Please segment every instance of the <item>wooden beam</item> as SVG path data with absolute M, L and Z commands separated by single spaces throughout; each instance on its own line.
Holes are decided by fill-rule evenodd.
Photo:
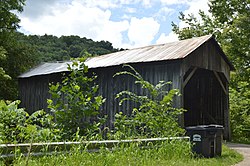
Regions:
M 228 95 L 228 93 L 221 80 L 217 72 L 215 71 L 213 71 L 213 72 L 220 84 L 225 94 Z
M 197 67 L 195 67 L 184 81 L 183 85 L 183 89 L 184 88 L 194 74 L 197 69 Z
M 206 112 L 204 112 L 207 116 L 213 123 L 217 124 L 217 122 L 209 113 L 205 111 Z

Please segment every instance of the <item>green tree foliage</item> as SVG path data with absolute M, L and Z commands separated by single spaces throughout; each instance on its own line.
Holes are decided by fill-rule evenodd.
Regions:
M 22 12 L 23 8 L 23 7 L 25 0 L 1 0 L 0 3 L 0 9 L 1 7 L 0 14 L 0 32 L 6 31 L 4 32 L 9 31 L 7 32 L 15 30 L 20 26 L 18 24 L 20 21 L 16 14 L 15 14 L 11 11 L 15 11 Z
M 11 1 L 0 1 L 0 24 L 0 36 L 1 42 L 2 44 L 3 40 L 5 42 L 7 41 L 3 39 L 6 38 L 6 33 L 11 32 L 17 28 L 20 21 L 17 16 L 13 13 L 11 11 L 17 10 L 15 11 L 21 12 L 23 9 L 24 0 L 13 0 Z M 0 47 L 0 61 L 4 61 L 6 58 L 7 51 L 6 51 L 5 47 L 1 44 Z M 6 73 L 2 66 L 0 66 L 0 80 L 3 80 L 10 79 L 10 78 Z
M 89 139 L 96 134 L 98 135 L 100 125 L 104 122 L 104 119 L 99 116 L 99 107 L 106 101 L 101 96 L 97 96 L 98 86 L 93 82 L 96 78 L 96 76 L 87 77 L 88 67 L 85 65 L 83 60 L 80 60 L 80 62 L 74 60 L 73 64 L 68 66 L 70 73 L 64 77 L 62 83 L 58 83 L 50 85 L 50 91 L 52 98 L 48 100 L 48 107 L 55 116 L 56 122 L 59 126 L 63 135 L 64 140 L 68 139 L 71 140 L 76 133 L 81 136 L 86 136 L 86 139 Z
M 157 85 L 153 85 L 147 81 L 145 81 L 139 73 L 132 67 L 128 65 L 124 65 L 129 67 L 131 71 L 126 71 L 120 72 L 115 74 L 115 76 L 124 75 L 128 75 L 133 77 L 136 79 L 135 84 L 139 85 L 148 92 L 149 95 L 138 95 L 132 92 L 128 91 L 123 91 L 117 94 L 116 98 L 121 98 L 120 103 L 121 104 L 125 101 L 131 101 L 135 102 L 139 104 L 139 106 L 133 109 L 132 115 L 124 115 L 120 112 L 121 113 L 116 114 L 116 120 L 115 124 L 116 136 L 121 139 L 129 137 L 137 138 L 138 137 L 144 137 L 148 138 L 155 137 L 163 137 L 178 136 L 183 135 L 184 131 L 178 124 L 178 116 L 185 110 L 172 107 L 173 101 L 173 96 L 180 95 L 178 89 L 171 89 L 170 91 L 166 91 L 166 86 L 170 86 L 172 84 L 170 82 L 160 81 Z
M 23 34 L 19 33 L 19 41 L 31 46 L 37 51 L 39 59 L 40 62 L 53 61 L 59 61 L 70 60 L 70 58 L 76 58 L 85 56 L 84 52 L 88 52 L 92 55 L 99 55 L 106 54 L 118 51 L 118 49 L 113 48 L 112 44 L 110 42 L 106 41 L 98 41 L 96 42 L 90 39 L 84 38 L 86 37 L 81 38 L 78 36 L 62 36 L 58 38 L 58 37 L 51 35 L 42 35 L 44 36 L 31 35 L 27 36 Z
M 2 47 L 5 52 L 4 59 L 0 61 L 0 66 L 3 68 L 4 72 L 2 72 L 0 79 L 0 99 L 13 100 L 17 99 L 18 95 L 17 84 L 17 77 L 22 73 L 34 66 L 34 65 L 38 63 L 36 53 L 34 49 L 21 42 L 17 42 L 18 37 L 15 32 L 11 33 L 6 33 L 1 36 L 0 46 Z
M 249 116 L 250 118 L 249 103 L 249 96 L 250 88 L 249 84 L 250 80 L 250 39 L 250 1 L 248 0 L 243 1 L 237 0 L 213 0 L 209 2 L 210 11 L 209 11 L 211 15 L 207 15 L 201 10 L 199 14 L 201 19 L 200 21 L 191 14 L 185 16 L 182 12 L 179 18 L 181 21 L 185 22 L 188 26 L 182 29 L 174 23 L 172 23 L 173 29 L 174 32 L 179 35 L 179 39 L 183 39 L 190 38 L 196 36 L 200 36 L 208 34 L 213 34 L 215 35 L 223 50 L 229 58 L 237 70 L 231 73 L 230 94 L 230 98 L 231 120 L 233 135 L 233 139 L 241 141 L 242 140 L 249 139 L 249 135 L 246 133 L 249 133 L 250 125 Z
M 0 67 L 0 82 L 4 81 L 5 80 L 11 79 L 11 77 L 10 76 L 6 74 L 5 69 L 4 71 L 3 67 Z M 0 47 L 0 61 L 5 61 L 6 59 L 6 53 L 7 53 L 5 49 L 1 46 Z
M 0 143 L 16 143 L 31 142 L 50 141 L 54 141 L 59 139 L 59 131 L 56 127 L 55 123 L 53 121 L 53 116 L 47 114 L 43 111 L 37 111 L 31 115 L 28 114 L 24 109 L 25 108 L 18 108 L 20 101 L 8 102 L 1 100 L 0 103 Z
M 250 82 L 246 82 L 241 81 L 237 83 L 239 84 L 238 85 L 237 89 L 231 88 L 230 89 L 230 95 L 231 93 L 230 100 L 231 120 L 232 131 L 233 135 L 233 141 L 237 141 L 245 143 L 250 143 L 250 92 L 249 90 Z
M 16 99 L 18 94 L 17 89 L 17 76 L 25 71 L 34 65 L 36 61 L 36 55 L 33 49 L 22 43 L 18 42 L 16 30 L 19 26 L 18 24 L 20 20 L 18 19 L 17 15 L 12 12 L 14 11 L 21 12 L 24 4 L 24 0 L 6 0 L 4 1 L 0 1 L 0 20 L 1 18 L 0 27 L 0 93 L 0 99 Z

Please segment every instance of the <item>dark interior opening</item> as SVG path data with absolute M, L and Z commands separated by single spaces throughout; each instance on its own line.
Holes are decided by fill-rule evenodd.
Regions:
M 223 89 L 215 75 L 213 71 L 202 69 L 197 69 L 191 78 L 186 85 L 184 89 L 184 108 L 188 111 L 184 113 L 184 125 L 189 126 L 209 124 L 215 124 L 224 125 L 224 111 L 226 108 L 226 95 Z M 221 75 L 219 74 L 220 79 L 225 86 L 225 79 L 221 78 Z M 189 70 L 184 77 L 184 80 L 190 74 Z

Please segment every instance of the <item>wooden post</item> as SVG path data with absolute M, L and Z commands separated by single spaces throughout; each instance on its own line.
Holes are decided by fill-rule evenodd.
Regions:
M 225 94 L 228 95 L 228 93 L 221 80 L 217 72 L 215 71 L 213 71 L 213 72 L 221 86 Z

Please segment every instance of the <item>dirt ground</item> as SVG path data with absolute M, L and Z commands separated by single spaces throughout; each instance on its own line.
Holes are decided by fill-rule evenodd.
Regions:
M 250 166 L 250 145 L 243 144 L 231 143 L 227 143 L 226 145 L 231 148 L 237 151 L 243 155 L 244 156 L 244 160 L 241 162 L 235 165 L 236 166 Z

